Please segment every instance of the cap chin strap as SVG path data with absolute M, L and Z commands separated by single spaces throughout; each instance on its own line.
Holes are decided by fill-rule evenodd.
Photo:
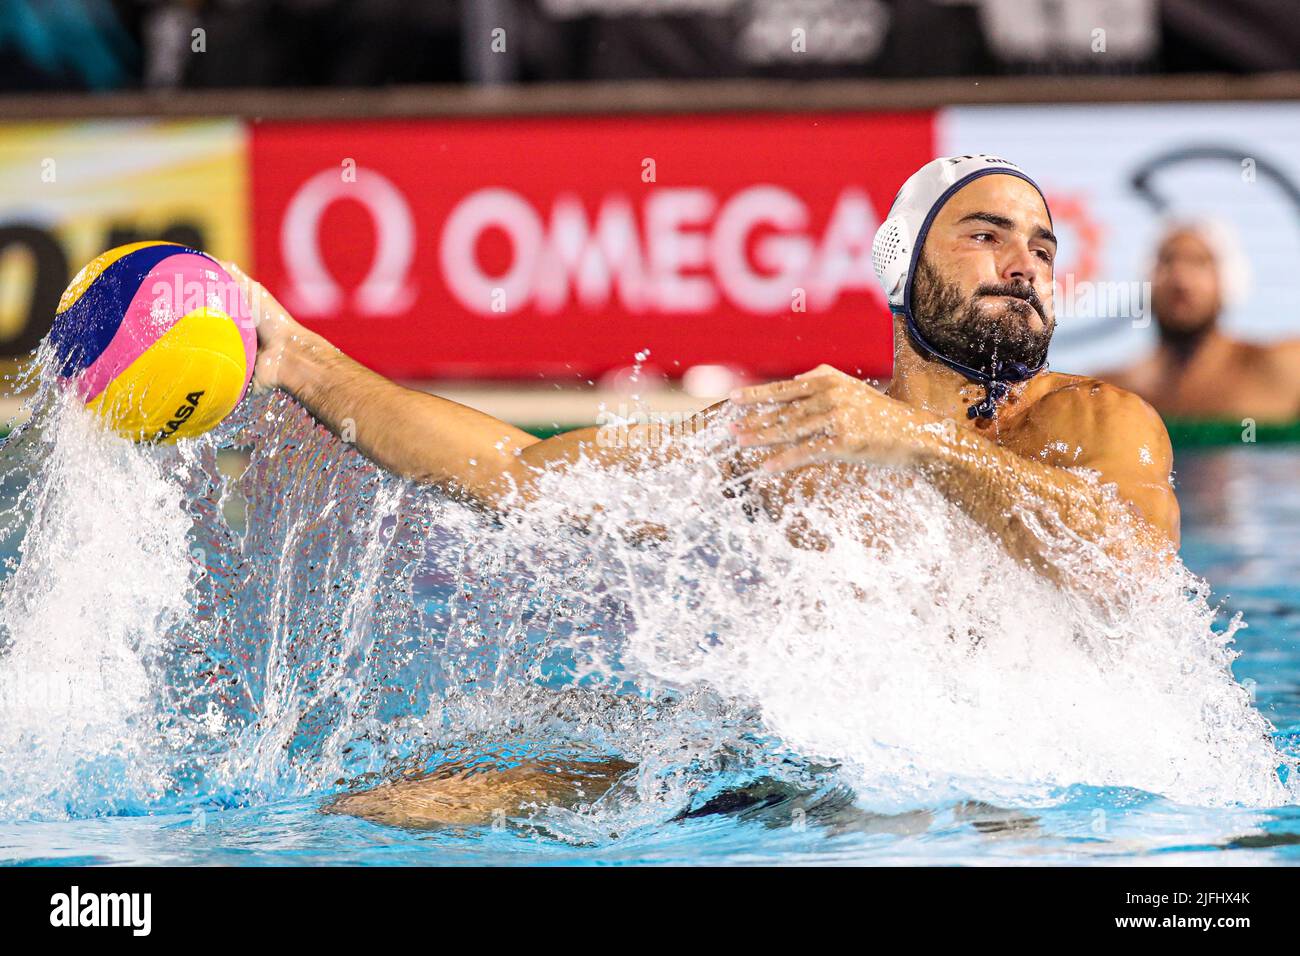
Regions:
M 903 317 L 908 334 L 912 341 L 923 354 L 938 361 L 970 380 L 984 386 L 985 398 L 967 407 L 967 418 L 996 419 L 998 404 L 1010 393 L 1011 384 L 1028 380 L 1047 368 L 1045 361 L 1032 369 L 1020 362 L 996 362 L 991 373 L 965 365 L 946 356 L 924 338 L 916 324 L 910 309 L 899 309 L 894 311 Z

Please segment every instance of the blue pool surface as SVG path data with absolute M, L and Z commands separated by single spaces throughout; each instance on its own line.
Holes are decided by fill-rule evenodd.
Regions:
M 1243 865 L 1300 863 L 1300 806 L 1273 808 L 1183 806 L 1139 790 L 1077 786 L 998 805 L 960 800 L 878 813 L 859 809 L 832 777 L 810 793 L 785 792 L 722 812 L 679 818 L 624 819 L 615 833 L 590 832 L 584 840 L 557 840 L 543 829 L 515 826 L 432 831 L 403 830 L 318 811 L 334 789 L 242 801 L 225 794 L 215 802 L 188 794 L 142 806 L 75 807 L 73 819 L 0 818 L 0 863 L 11 865 L 163 865 L 760 864 Z M 1300 445 L 1196 450 L 1178 455 L 1177 478 L 1183 511 L 1183 557 L 1190 569 L 1209 580 L 1227 618 L 1240 611 L 1249 626 L 1237 634 L 1236 678 L 1251 689 L 1283 752 L 1300 754 Z

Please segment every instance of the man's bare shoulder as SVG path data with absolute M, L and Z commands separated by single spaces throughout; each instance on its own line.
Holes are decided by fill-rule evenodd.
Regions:
M 1073 439 L 1090 441 L 1098 451 L 1129 442 L 1139 445 L 1158 442 L 1160 457 L 1172 457 L 1167 430 L 1158 412 L 1140 396 L 1113 383 L 1095 377 L 1050 372 L 1043 391 L 1030 412 L 1042 428 L 1044 424 L 1060 429 L 1063 437 L 1067 434 Z
M 1300 372 L 1300 339 L 1293 339 L 1272 343 L 1245 343 L 1251 350 L 1246 357 L 1253 364 L 1275 374 L 1281 375 L 1290 381 L 1295 381 L 1296 374 Z
M 1080 379 L 1099 380 L 1113 384 L 1130 391 L 1136 391 L 1151 383 L 1158 374 L 1159 363 L 1155 352 L 1151 352 L 1123 367 L 1104 371 L 1093 378 L 1085 376 L 1065 375 L 1059 376 L 1068 379 Z
M 1041 402 L 1076 403 L 1090 407 L 1101 406 L 1113 411 L 1115 408 L 1134 404 L 1151 408 L 1139 395 L 1108 379 L 1089 375 L 1070 375 L 1066 372 L 1046 372 L 1047 378 L 1037 401 Z
M 1081 409 L 1102 409 L 1109 412 L 1122 411 L 1131 407 L 1135 409 L 1144 408 L 1154 414 L 1154 409 L 1135 393 L 1111 381 L 1100 377 L 1049 372 L 1037 403 L 1051 402 L 1054 407 L 1077 406 Z

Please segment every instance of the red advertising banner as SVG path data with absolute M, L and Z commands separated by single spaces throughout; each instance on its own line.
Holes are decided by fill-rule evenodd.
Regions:
M 252 221 L 257 276 L 302 320 L 359 360 L 396 378 L 590 376 L 631 364 L 648 351 L 647 364 L 673 377 L 698 364 L 729 364 L 762 376 L 784 375 L 827 362 L 871 376 L 890 372 L 890 320 L 870 264 L 871 237 L 905 177 L 934 155 L 932 113 L 684 116 L 625 116 L 352 122 L 265 122 L 251 126 Z

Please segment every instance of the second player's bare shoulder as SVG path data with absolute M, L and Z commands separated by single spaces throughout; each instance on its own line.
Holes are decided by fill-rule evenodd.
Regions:
M 1290 394 L 1295 403 L 1292 414 L 1300 417 L 1300 339 L 1290 339 L 1261 348 L 1264 353 L 1260 360 L 1267 381 L 1274 382 L 1279 389 Z

